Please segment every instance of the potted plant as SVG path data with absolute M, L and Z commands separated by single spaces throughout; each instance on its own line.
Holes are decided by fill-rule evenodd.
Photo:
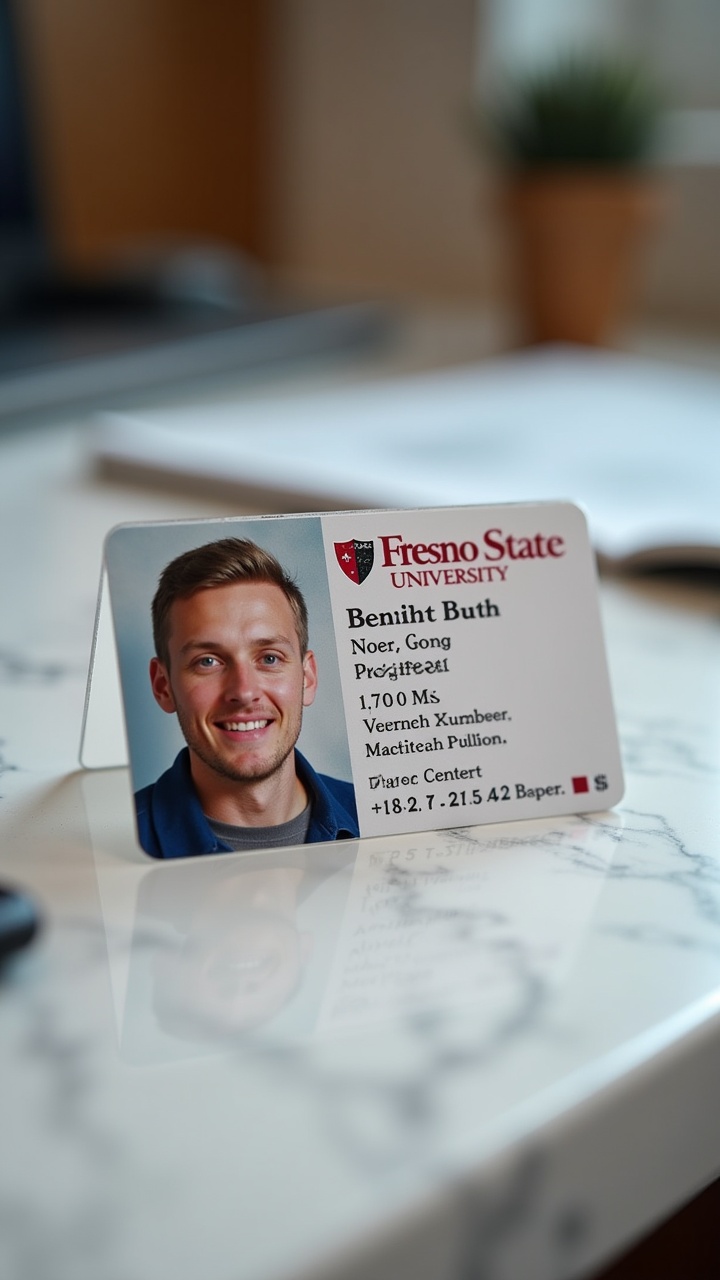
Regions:
M 510 170 L 505 207 L 510 217 L 516 240 L 528 336 L 531 341 L 570 341 L 598 345 L 607 341 L 621 315 L 636 249 L 660 207 L 657 186 L 644 167 L 654 141 L 660 106 L 656 92 L 638 67 L 608 56 L 574 54 L 562 57 L 546 68 L 516 74 L 487 120 L 492 135 Z

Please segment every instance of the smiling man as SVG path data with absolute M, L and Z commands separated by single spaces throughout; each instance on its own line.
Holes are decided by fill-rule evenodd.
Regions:
M 307 608 L 299 588 L 272 555 L 249 540 L 227 538 L 190 551 L 173 560 L 162 573 L 152 607 L 155 654 L 150 663 L 150 681 L 155 700 L 166 713 L 176 715 L 187 745 L 169 770 L 135 796 L 140 844 L 150 855 L 167 858 L 351 838 L 359 835 L 353 785 L 315 772 L 296 748 L 304 709 L 314 701 L 318 680 L 315 656 L 308 646 Z

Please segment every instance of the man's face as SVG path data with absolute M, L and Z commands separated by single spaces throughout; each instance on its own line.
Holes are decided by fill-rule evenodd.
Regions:
M 313 653 L 301 654 L 293 612 L 282 590 L 274 584 L 249 582 L 201 590 L 188 599 L 174 601 L 170 611 L 169 669 L 155 657 L 150 665 L 153 694 L 164 711 L 176 712 L 186 743 L 199 762 L 217 775 L 238 782 L 258 781 L 273 775 L 290 755 L 300 732 L 303 707 L 313 702 L 318 682 Z

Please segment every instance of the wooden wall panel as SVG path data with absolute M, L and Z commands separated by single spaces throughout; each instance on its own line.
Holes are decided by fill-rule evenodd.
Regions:
M 47 197 L 52 213 L 52 227 L 61 250 L 73 261 L 92 261 L 129 240 L 169 234 L 215 237 L 246 246 L 260 255 L 266 250 L 262 192 L 266 159 L 263 141 L 264 93 L 263 0 L 37 0 L 22 0 L 22 26 L 30 73 L 37 138 L 43 154 Z

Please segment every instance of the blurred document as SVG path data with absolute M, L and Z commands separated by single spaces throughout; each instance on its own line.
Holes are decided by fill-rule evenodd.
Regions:
M 273 511 L 477 504 L 564 498 L 585 506 L 595 547 L 606 556 L 632 564 L 645 562 L 720 563 L 720 375 L 609 353 L 566 347 L 549 347 L 509 355 L 472 366 L 310 394 L 103 417 L 93 444 L 103 466 L 128 475 L 180 478 L 254 494 Z

